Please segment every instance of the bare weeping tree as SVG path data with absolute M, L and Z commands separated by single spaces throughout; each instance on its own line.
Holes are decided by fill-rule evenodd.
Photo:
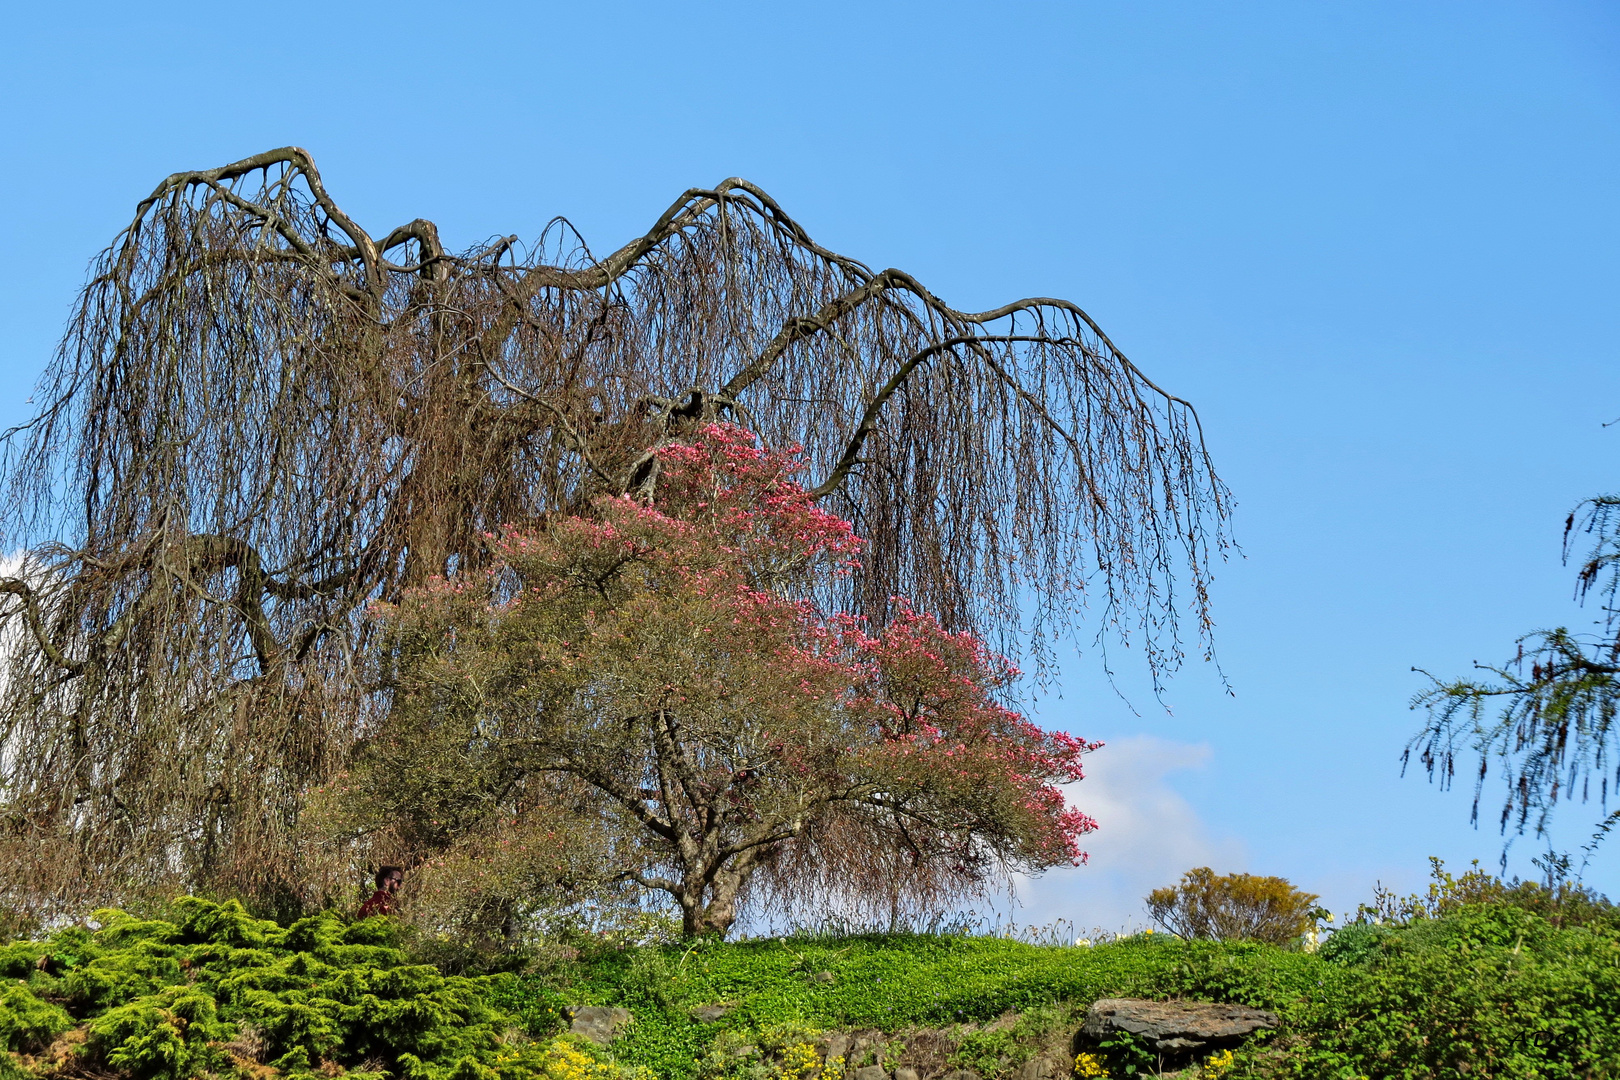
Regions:
M 820 246 L 764 192 L 739 178 L 682 194 L 641 236 L 601 258 L 560 218 L 530 247 L 509 236 L 456 254 L 426 219 L 373 235 L 338 208 L 307 151 L 283 147 L 219 168 L 168 176 L 98 260 L 43 385 L 39 415 L 5 440 L 4 544 L 22 563 L 0 583 L 7 629 L 0 735 L 5 887 L 22 906 L 116 898 L 142 888 L 215 887 L 309 899 L 316 876 L 296 841 L 300 807 L 338 771 L 389 701 L 367 661 L 375 632 L 365 608 L 429 578 L 486 566 L 491 531 L 586 509 L 598 493 L 649 494 L 658 482 L 657 447 L 708 420 L 737 421 L 773 445 L 802 444 L 816 495 L 853 520 L 869 543 L 863 568 L 840 598 L 881 624 L 894 594 L 1044 661 L 1054 638 L 1081 625 L 1140 646 L 1156 679 L 1183 662 L 1184 618 L 1207 643 L 1209 565 L 1224 547 L 1228 496 L 1211 468 L 1193 409 L 1153 384 L 1075 304 L 1034 297 L 979 313 L 955 310 L 899 269 L 877 270 Z

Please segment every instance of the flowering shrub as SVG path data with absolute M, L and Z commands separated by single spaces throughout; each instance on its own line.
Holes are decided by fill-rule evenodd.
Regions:
M 815 1048 L 808 1043 L 798 1043 L 787 1048 L 782 1054 L 776 1080 L 819 1080 L 819 1075 L 823 1070 L 822 1062 Z
M 1078 840 L 1096 824 L 1066 804 L 1060 785 L 1082 778 L 1082 756 L 1099 745 L 1037 727 L 999 700 L 1019 672 L 973 637 L 895 599 L 896 617 L 879 629 L 814 603 L 856 569 L 861 543 L 849 523 L 822 509 L 797 482 L 798 455 L 761 449 L 741 427 L 709 424 L 686 442 L 662 447 L 657 499 L 600 498 L 587 514 L 561 517 L 542 529 L 511 528 L 488 538 L 500 561 L 487 573 L 437 581 L 378 613 L 392 633 L 395 706 L 362 766 L 382 836 L 425 857 L 430 870 L 471 850 L 490 866 L 555 857 L 557 879 L 577 884 L 589 876 L 567 853 L 595 851 L 599 876 L 662 891 L 677 903 L 686 934 L 726 931 L 754 880 L 801 896 L 835 887 L 888 902 L 959 894 L 1006 870 L 1033 870 L 1084 860 Z M 462 868 L 455 872 L 463 887 L 486 880 Z
M 1075 1057 L 1073 1076 L 1086 1080 L 1108 1080 L 1108 1074 L 1097 1056 L 1088 1052 L 1082 1052 Z

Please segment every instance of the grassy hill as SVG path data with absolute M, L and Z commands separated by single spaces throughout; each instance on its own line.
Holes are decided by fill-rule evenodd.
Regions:
M 1236 1077 L 1497 1077 L 1536 1078 L 1620 1077 L 1620 919 L 1606 906 L 1573 920 L 1508 901 L 1469 905 L 1393 927 L 1358 925 L 1333 936 L 1318 953 L 1143 935 L 1089 947 L 1038 946 L 999 938 L 920 935 L 806 937 L 635 948 L 594 946 L 530 960 L 522 974 L 450 975 L 414 959 L 385 920 L 352 922 L 324 913 L 284 927 L 249 917 L 237 904 L 186 899 L 160 920 L 102 911 L 88 924 L 0 948 L 0 1075 L 146 1080 L 311 1078 L 369 1080 L 635 1080 L 830 1080 L 859 1064 L 915 1068 L 922 1080 L 967 1068 L 990 1080 L 1029 1073 L 1029 1062 L 1061 1055 L 1068 1071 L 1072 1037 L 1091 1001 L 1102 997 L 1193 998 L 1276 1010 L 1280 1028 L 1201 1074 Z M 606 1051 L 562 1033 L 570 1005 L 621 1006 L 634 1019 Z M 1153 1072 L 1156 1062 L 1128 1044 L 1109 1047 L 1102 1063 L 1114 1077 Z M 833 1031 L 859 1036 L 841 1065 L 827 1066 L 816 1052 Z

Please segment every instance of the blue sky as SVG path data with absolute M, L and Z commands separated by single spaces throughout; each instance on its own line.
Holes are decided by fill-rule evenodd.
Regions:
M 1522 631 L 1582 619 L 1558 559 L 1562 517 L 1581 496 L 1615 488 L 1620 390 L 1620 8 L 1598 3 L 1475 3 L 580 5 L 517 4 L 31 5 L 9 13 L 0 202 L 0 424 L 19 421 L 92 257 L 162 176 L 294 142 L 313 151 L 334 196 L 374 233 L 423 215 L 456 247 L 510 231 L 533 237 L 553 215 L 567 215 L 599 249 L 637 234 L 683 189 L 740 174 L 766 187 L 823 243 L 875 265 L 904 267 L 964 309 L 1037 293 L 1078 301 L 1154 379 L 1197 404 L 1218 466 L 1239 499 L 1235 529 L 1244 551 L 1216 580 L 1217 648 L 1234 695 L 1204 666 L 1189 666 L 1156 705 L 1128 654 L 1116 656 L 1129 709 L 1087 655 L 1069 663 L 1041 719 L 1108 742 L 1073 801 L 1102 818 L 1091 867 L 1022 885 L 1028 918 L 1116 926 L 1135 916 L 1141 894 L 1198 862 L 1287 876 L 1345 911 L 1383 882 L 1415 889 L 1431 855 L 1495 865 L 1501 838 L 1468 826 L 1468 790 L 1443 793 L 1398 769 L 1420 666 L 1444 674 L 1505 657 Z M 1620 842 L 1609 844 L 1587 878 L 1620 895 Z M 1578 847 L 1599 810 L 1572 804 L 1556 845 Z M 1530 837 L 1514 845 L 1509 869 L 1529 874 Z

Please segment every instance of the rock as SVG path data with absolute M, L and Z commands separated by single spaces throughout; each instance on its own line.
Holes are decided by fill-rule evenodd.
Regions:
M 820 984 L 832 984 L 835 980 L 834 975 L 829 971 L 822 971 L 814 973 L 811 977 L 811 981 Z
M 1256 1031 L 1276 1027 L 1279 1020 L 1274 1013 L 1235 1005 L 1181 1001 L 1159 1002 L 1136 999 L 1102 999 L 1090 1006 L 1081 1036 L 1092 1041 L 1100 1040 L 1115 1032 L 1126 1032 L 1147 1039 L 1157 1052 L 1177 1056 L 1192 1054 L 1214 1047 L 1231 1047 Z
M 919 1075 L 916 1069 L 908 1066 L 899 1066 L 894 1070 L 893 1080 L 919 1080 Z
M 855 1080 L 890 1080 L 888 1073 L 880 1065 L 868 1065 L 855 1070 Z
M 849 1035 L 839 1032 L 835 1032 L 823 1037 L 816 1045 L 824 1061 L 847 1058 L 850 1050 L 852 1041 Z
M 1017 1073 L 1017 1080 L 1058 1080 L 1073 1070 L 1071 1066 L 1048 1057 L 1037 1056 L 1026 1062 Z
M 726 1004 L 711 1004 L 693 1007 L 689 1012 L 693 1019 L 703 1023 L 710 1023 L 720 1020 L 734 1011 L 736 1005 Z
M 570 1023 L 570 1031 L 600 1045 L 605 1045 L 620 1035 L 633 1019 L 630 1011 L 624 1008 L 593 1006 L 576 1006 L 565 1010 Z

